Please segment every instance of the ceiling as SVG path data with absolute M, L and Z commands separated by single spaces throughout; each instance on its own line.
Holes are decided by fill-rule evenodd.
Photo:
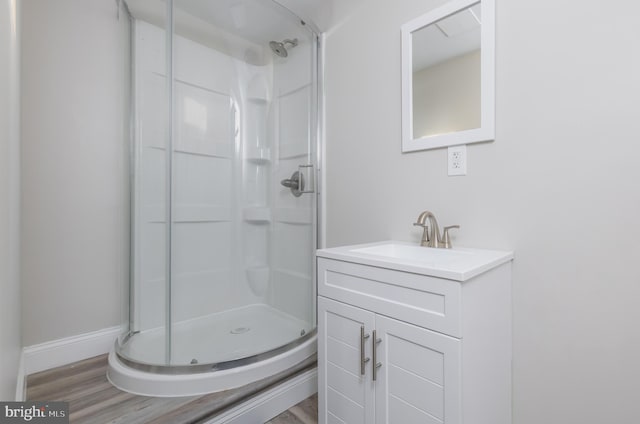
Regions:
M 478 3 L 470 7 L 413 32 L 412 42 L 413 46 L 413 72 L 423 69 L 475 50 L 480 49 L 481 33 L 481 5 Z
M 301 43 L 310 38 L 311 33 L 308 27 L 302 24 L 300 19 L 284 7 L 275 2 L 260 0 L 174 0 L 174 20 L 177 33 L 215 47 L 233 44 L 251 44 L 267 48 L 270 41 L 298 38 Z M 161 26 L 165 26 L 166 4 L 165 0 L 125 0 L 133 17 Z

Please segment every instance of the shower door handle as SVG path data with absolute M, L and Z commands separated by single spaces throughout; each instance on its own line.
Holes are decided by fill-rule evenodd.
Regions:
M 315 192 L 314 188 L 315 184 L 314 171 L 314 165 L 310 164 L 303 165 L 298 165 L 298 172 L 301 178 L 304 183 L 299 189 L 301 193 L 313 193 Z

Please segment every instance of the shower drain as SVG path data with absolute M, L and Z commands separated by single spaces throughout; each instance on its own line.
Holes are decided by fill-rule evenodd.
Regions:
M 232 334 L 242 334 L 247 332 L 251 329 L 248 327 L 240 327 L 233 329 L 229 332 Z

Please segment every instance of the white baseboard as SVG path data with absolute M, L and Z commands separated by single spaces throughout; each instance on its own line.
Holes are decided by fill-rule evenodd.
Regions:
M 27 375 L 90 358 L 99 355 L 108 353 L 112 348 L 121 330 L 120 326 L 109 328 L 36 345 L 25 347 L 23 352 L 24 362 L 24 373 Z
M 23 349 L 20 356 L 16 385 L 15 401 L 22 402 L 26 400 L 26 377 L 27 375 L 25 369 L 25 358 L 24 349 Z
M 304 373 L 292 378 L 277 386 L 272 388 L 208 421 L 204 424 L 231 424 L 264 423 L 317 392 L 317 367 Z

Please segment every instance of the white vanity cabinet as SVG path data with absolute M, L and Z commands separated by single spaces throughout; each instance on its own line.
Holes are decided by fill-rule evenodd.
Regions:
M 511 327 L 510 252 L 496 252 L 489 266 L 467 268 L 461 273 L 452 273 L 450 264 L 438 267 L 438 261 L 380 257 L 361 253 L 362 246 L 319 250 L 317 254 L 318 298 L 319 423 L 402 424 L 418 423 L 475 424 L 507 424 L 511 422 Z M 450 278 L 435 277 L 429 274 L 445 275 Z

